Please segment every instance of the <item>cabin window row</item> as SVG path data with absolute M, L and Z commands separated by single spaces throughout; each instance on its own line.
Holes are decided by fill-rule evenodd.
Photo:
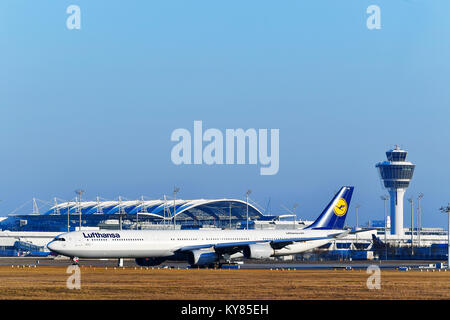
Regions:
M 248 238 L 204 238 L 200 239 L 194 238 L 171 238 L 171 241 L 176 241 L 174 240 L 180 241 L 184 241 L 201 240 L 205 240 L 209 241 L 216 240 L 227 240 L 240 241 L 244 241 L 251 240 Z
M 89 242 L 89 240 L 94 241 L 104 241 L 108 240 L 119 241 L 144 241 L 144 239 L 138 238 L 106 238 L 96 238 L 92 239 L 88 239 Z

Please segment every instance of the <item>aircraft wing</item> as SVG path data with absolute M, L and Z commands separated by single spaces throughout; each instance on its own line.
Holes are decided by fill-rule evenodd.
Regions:
M 202 249 L 212 248 L 216 252 L 220 254 L 232 254 L 238 252 L 242 250 L 249 245 L 259 243 L 265 243 L 269 242 L 273 249 L 280 249 L 288 245 L 298 242 L 315 241 L 313 240 L 338 239 L 344 237 L 351 231 L 349 230 L 341 232 L 322 237 L 316 237 L 290 238 L 273 240 L 269 241 L 269 240 L 246 241 L 223 243 L 215 243 L 199 245 L 188 246 L 179 248 L 176 252 L 184 252 Z
M 344 232 L 333 234 L 323 237 L 302 238 L 298 238 L 280 239 L 271 241 L 271 244 L 272 248 L 276 249 L 280 249 L 288 245 L 293 244 L 296 242 L 303 242 L 317 240 L 323 240 L 328 239 L 332 240 L 333 239 L 337 239 L 345 237 L 348 233 L 348 231 L 344 231 Z
M 355 234 L 363 232 L 373 231 L 377 229 L 369 229 L 359 230 L 353 229 L 348 233 L 351 234 Z
M 223 243 L 213 244 L 215 243 L 208 244 L 189 246 L 183 247 L 178 249 L 176 252 L 184 252 L 196 250 L 203 249 L 211 248 L 218 253 L 222 254 L 226 253 L 231 254 L 237 252 L 241 250 L 245 247 L 251 244 L 258 243 L 267 242 L 267 240 L 265 241 L 247 241 L 235 242 Z

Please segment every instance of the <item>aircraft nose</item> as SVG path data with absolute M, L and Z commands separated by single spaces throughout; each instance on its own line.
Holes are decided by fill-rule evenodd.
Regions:
M 51 242 L 47 244 L 47 248 L 52 251 L 55 251 L 56 247 L 56 246 L 54 241 Z

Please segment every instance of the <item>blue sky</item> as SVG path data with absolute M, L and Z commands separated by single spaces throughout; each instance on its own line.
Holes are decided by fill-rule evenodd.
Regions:
M 291 207 L 297 202 L 299 218 L 314 219 L 341 185 L 355 185 L 355 191 L 348 223 L 355 224 L 354 203 L 361 203 L 360 221 L 384 218 L 384 206 L 379 196 L 384 193 L 374 165 L 385 158 L 384 152 L 398 144 L 409 151 L 408 159 L 417 165 L 413 180 L 405 195 L 405 227 L 409 225 L 409 207 L 406 198 L 424 192 L 422 225 L 445 227 L 447 219 L 437 209 L 449 201 L 450 155 L 450 107 L 449 73 L 450 69 L 450 3 L 444 0 L 352 1 L 100 1 L 53 1 L 9 0 L 0 2 L 0 146 L 1 151 L 0 215 L 6 215 L 33 197 L 49 201 L 54 197 L 71 199 L 76 188 L 86 189 L 85 198 L 115 198 L 119 195 L 131 199 L 144 195 L 156 198 L 172 192 L 174 184 L 180 187 L 179 198 L 244 197 L 247 188 L 253 189 L 252 198 L 265 208 L 270 198 L 271 213 L 287 213 L 281 206 Z M 280 130 L 280 170 L 275 176 L 261 176 L 256 165 L 175 166 L 170 159 L 172 131 L 178 128 L 193 130 L 193 120 L 202 120 L 204 129 L 275 128 Z M 81 30 L 68 30 L 66 9 L 71 3 L 81 7 Z M 368 30 L 366 8 L 374 3 L 381 8 L 381 30 Z

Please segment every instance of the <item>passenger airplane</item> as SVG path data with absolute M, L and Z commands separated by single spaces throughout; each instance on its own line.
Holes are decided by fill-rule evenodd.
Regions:
M 236 258 L 264 259 L 271 257 L 295 254 L 319 247 L 349 234 L 350 230 L 343 230 L 344 223 L 354 188 L 343 186 L 313 224 L 303 229 L 285 230 L 128 230 L 106 231 L 78 231 L 61 234 L 46 246 L 53 252 L 70 257 L 76 264 L 79 258 L 135 258 L 137 264 L 141 266 L 153 266 L 158 265 L 167 260 L 187 261 L 191 266 L 211 266 L 218 265 Z

